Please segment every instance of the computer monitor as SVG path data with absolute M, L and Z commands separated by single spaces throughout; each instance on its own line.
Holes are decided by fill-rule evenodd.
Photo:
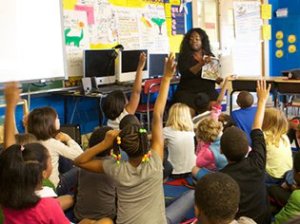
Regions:
M 116 79 L 115 72 L 115 63 L 116 53 L 114 49 L 111 49 L 107 50 L 85 50 L 84 53 L 83 60 L 84 77 L 91 77 L 95 83 L 96 87 L 96 88 L 100 85 L 115 83 Z
M 143 52 L 147 54 L 147 59 L 146 64 L 143 70 L 143 79 L 147 79 L 148 77 L 148 65 L 147 60 L 148 62 L 148 51 L 145 49 L 142 49 L 138 50 L 124 50 L 120 52 L 117 58 L 116 63 L 116 70 L 115 68 L 117 81 L 121 83 L 124 82 L 131 82 L 135 80 L 137 67 L 138 65 L 140 53 Z
M 158 77 L 163 75 L 164 70 L 164 66 L 165 58 L 168 57 L 168 54 L 149 54 L 149 78 L 153 78 Z

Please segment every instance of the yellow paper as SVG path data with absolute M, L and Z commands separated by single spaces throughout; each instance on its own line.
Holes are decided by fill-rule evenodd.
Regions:
M 170 0 L 169 3 L 173 5 L 180 5 L 181 4 L 181 0 Z
M 264 24 L 262 27 L 262 39 L 265 40 L 271 40 L 271 25 L 267 24 Z
M 270 4 L 262 4 L 261 7 L 261 18 L 264 19 L 271 19 L 272 17 L 272 5 Z
M 166 18 L 171 17 L 171 4 L 167 3 L 164 5 L 165 12 L 165 16 L 168 17 Z
M 66 10 L 74 10 L 75 6 L 77 2 L 77 0 L 64 0 L 63 3 L 63 8 Z
M 174 36 L 169 36 L 170 52 L 179 52 L 181 41 L 182 43 L 183 35 L 176 35 Z

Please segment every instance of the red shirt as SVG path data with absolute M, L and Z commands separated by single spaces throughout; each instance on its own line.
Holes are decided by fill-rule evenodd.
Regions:
M 34 207 L 18 210 L 3 207 L 4 220 L 4 224 L 23 224 L 27 223 L 34 224 L 70 224 L 70 222 L 65 216 L 57 200 L 53 198 L 41 198 L 39 202 Z

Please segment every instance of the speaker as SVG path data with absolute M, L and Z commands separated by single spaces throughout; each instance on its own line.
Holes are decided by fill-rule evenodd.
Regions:
M 84 78 L 82 78 L 82 85 L 84 94 L 89 94 L 92 90 L 92 79 L 88 77 Z
M 60 131 L 61 131 L 67 134 L 80 145 L 81 145 L 82 141 L 81 143 L 81 140 L 80 125 L 78 124 L 63 124 L 65 125 L 60 125 Z

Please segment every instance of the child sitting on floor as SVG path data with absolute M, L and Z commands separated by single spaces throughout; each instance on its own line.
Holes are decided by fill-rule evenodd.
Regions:
M 194 164 L 196 158 L 195 153 L 195 147 L 194 138 L 195 134 L 193 130 L 193 124 L 191 115 L 189 107 L 187 105 L 180 103 L 174 103 L 170 109 L 166 125 L 163 130 L 164 137 L 166 146 L 169 154 L 168 157 L 168 161 L 173 165 L 172 177 L 180 177 L 185 175 L 190 174 L 192 168 Z
M 150 224 L 157 223 L 162 224 L 166 224 L 165 207 L 162 182 L 163 178 L 162 164 L 164 143 L 163 138 L 163 124 L 162 120 L 167 98 L 170 82 L 175 72 L 176 68 L 174 61 L 174 55 L 171 54 L 165 61 L 164 75 L 160 87 L 160 91 L 155 104 L 154 108 L 152 124 L 152 139 L 150 149 L 148 146 L 147 131 L 138 125 L 126 125 L 121 131 L 115 130 L 107 132 L 104 141 L 87 150 L 75 160 L 75 164 L 85 169 L 96 172 L 104 173 L 111 177 L 116 181 L 118 200 L 117 218 L 116 223 L 141 224 L 139 223 Z M 113 157 L 105 160 L 93 159 L 97 154 L 111 147 L 114 147 Z M 122 161 L 120 157 L 120 149 L 124 150 L 129 157 L 129 161 Z
M 222 169 L 227 164 L 227 160 L 224 155 L 221 154 L 220 149 L 220 139 L 222 135 L 222 131 L 223 127 L 222 123 L 218 121 L 218 115 L 213 115 L 216 117 L 207 117 L 200 121 L 196 130 L 197 141 L 198 141 L 196 152 L 197 155 L 196 164 L 192 171 L 193 176 L 199 179 L 202 177 L 203 169 L 201 172 L 201 168 L 209 169 L 207 170 L 212 171 L 216 171 Z M 220 113 L 220 111 L 215 111 L 211 114 Z
M 261 131 L 264 115 L 266 102 L 269 96 L 269 93 L 271 86 L 266 87 L 266 80 L 261 80 L 257 82 L 257 92 L 258 102 L 257 110 L 252 128 L 251 136 L 252 142 L 252 151 L 248 152 L 248 141 L 245 133 L 240 129 L 236 127 L 228 127 L 221 137 L 221 150 L 228 160 L 228 164 L 222 169 L 219 171 L 229 175 L 237 182 L 240 188 L 241 195 L 240 198 L 239 209 L 236 215 L 236 218 L 243 216 L 249 217 L 255 220 L 259 224 L 270 224 L 270 217 L 269 206 L 265 184 L 266 149 L 266 145 L 262 129 Z
M 290 142 L 287 136 L 288 126 L 288 122 L 286 117 L 283 112 L 277 109 L 273 108 L 267 108 L 265 112 L 262 128 L 265 137 L 266 143 L 267 156 L 266 160 L 266 182 L 268 185 L 277 184 L 281 184 L 284 178 L 286 172 L 292 169 L 292 154 Z
M 141 53 L 139 59 L 138 65 L 136 73 L 136 77 L 133 86 L 129 102 L 127 99 L 126 95 L 120 90 L 113 91 L 107 95 L 104 101 L 103 106 L 103 111 L 105 115 L 108 119 L 107 126 L 111 127 L 114 129 L 119 129 L 119 124 L 123 117 L 129 114 L 135 114 L 137 108 L 139 104 L 141 91 L 142 91 L 142 81 L 143 71 L 147 58 L 145 53 Z
M 195 213 L 198 219 L 198 222 L 197 220 L 193 222 L 194 224 L 198 223 L 205 224 L 256 224 L 252 219 L 245 217 L 241 217 L 237 220 L 234 219 L 239 207 L 240 193 L 238 184 L 228 175 L 220 173 L 213 173 L 207 175 L 198 181 L 195 191 Z
M 240 108 L 240 109 L 232 111 L 231 116 L 234 121 L 238 127 L 244 131 L 246 133 L 248 141 L 249 141 L 249 145 L 251 145 L 251 141 L 250 134 L 252 127 L 253 122 L 257 108 L 252 106 L 254 101 L 252 94 L 247 91 L 242 91 L 238 94 L 236 102 Z
M 76 202 L 74 208 L 74 214 L 78 221 L 81 221 L 82 224 L 87 223 L 95 222 L 98 224 L 105 224 L 112 223 L 116 216 L 116 189 L 115 184 L 111 178 L 104 174 L 90 172 L 83 169 L 79 170 L 77 193 L 76 198 Z M 100 127 L 93 132 L 90 138 L 89 143 L 89 147 L 92 147 L 104 140 L 105 135 L 107 131 L 112 130 L 112 128 L 108 127 Z M 97 154 L 97 158 L 104 158 L 110 155 L 110 150 L 112 149 L 108 149 L 98 155 Z

